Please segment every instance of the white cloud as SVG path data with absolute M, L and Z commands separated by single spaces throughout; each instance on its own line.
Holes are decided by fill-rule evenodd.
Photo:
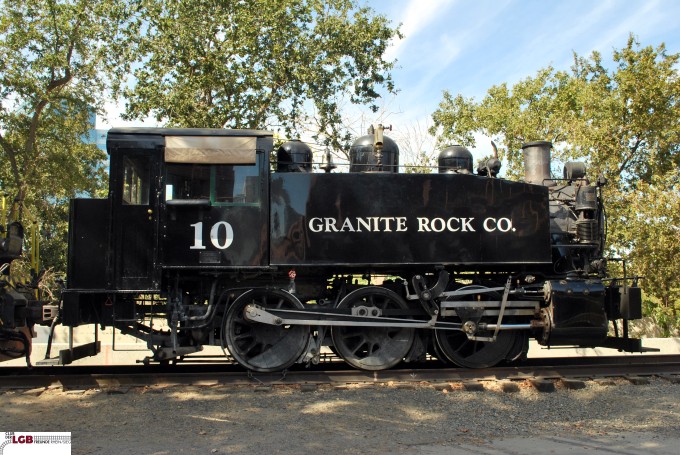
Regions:
M 398 57 L 402 51 L 406 42 L 415 38 L 423 30 L 427 28 L 429 24 L 441 18 L 443 13 L 456 2 L 453 0 L 410 0 L 402 16 L 398 21 L 402 23 L 401 30 L 404 38 L 394 43 L 391 47 L 387 49 L 385 57 L 388 61 Z

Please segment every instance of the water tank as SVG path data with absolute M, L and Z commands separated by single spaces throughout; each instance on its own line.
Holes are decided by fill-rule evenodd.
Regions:
M 471 152 L 466 147 L 459 145 L 451 145 L 440 152 L 438 159 L 438 165 L 439 173 L 472 173 L 473 167 L 473 157 Z
M 313 155 L 310 147 L 299 140 L 290 140 L 281 145 L 277 151 L 277 172 L 312 172 L 312 167 Z
M 387 136 L 383 136 L 383 143 L 382 156 L 381 160 L 382 164 L 381 168 L 377 165 L 378 161 L 373 147 L 374 141 L 374 135 L 370 134 L 361 137 L 356 140 L 350 148 L 350 172 L 371 172 L 380 171 L 398 173 L 399 157 L 399 148 L 394 140 Z

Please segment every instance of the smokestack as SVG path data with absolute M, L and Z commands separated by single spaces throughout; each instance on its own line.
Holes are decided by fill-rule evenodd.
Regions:
M 547 141 L 537 141 L 524 144 L 522 147 L 524 155 L 525 177 L 525 181 L 529 183 L 548 186 L 553 186 L 555 182 L 549 181 L 545 181 L 551 178 L 550 169 L 550 151 L 552 147 L 552 143 Z

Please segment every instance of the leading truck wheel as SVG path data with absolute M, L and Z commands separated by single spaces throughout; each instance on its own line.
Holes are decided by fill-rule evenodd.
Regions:
M 357 369 L 376 371 L 390 368 L 401 362 L 411 349 L 415 335 L 415 329 L 399 327 L 368 327 L 334 326 L 331 332 L 334 347 L 338 354 L 346 362 Z M 370 314 L 372 309 L 376 309 L 381 312 L 385 310 L 405 310 L 409 308 L 407 302 L 397 294 L 387 289 L 374 286 L 370 286 L 353 291 L 340 301 L 336 308 L 349 309 L 359 307 Z
M 310 326 L 296 325 L 287 325 L 278 326 L 248 321 L 244 317 L 244 308 L 251 303 L 270 309 L 304 309 L 303 305 L 294 296 L 284 291 L 278 290 L 255 289 L 246 292 L 237 298 L 227 311 L 225 324 L 223 331 L 226 341 L 227 349 L 237 362 L 246 368 L 258 372 L 272 372 L 284 370 L 294 364 L 302 355 L 308 344 L 310 333 Z

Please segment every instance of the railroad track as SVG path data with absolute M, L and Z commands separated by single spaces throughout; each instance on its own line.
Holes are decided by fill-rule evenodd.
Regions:
M 162 387 L 182 385 L 214 386 L 218 385 L 241 386 L 303 385 L 312 388 L 319 385 L 344 386 L 348 385 L 393 384 L 400 386 L 412 386 L 423 383 L 440 384 L 460 383 L 474 390 L 483 381 L 498 381 L 507 382 L 528 381 L 541 390 L 541 385 L 550 390 L 550 385 L 560 381 L 567 384 L 574 380 L 619 377 L 642 382 L 650 376 L 662 376 L 674 382 L 680 381 L 680 355 L 647 355 L 587 358 L 551 358 L 531 359 L 517 365 L 484 369 L 444 368 L 437 362 L 412 365 L 417 368 L 404 368 L 373 372 L 346 369 L 346 364 L 339 362 L 329 362 L 306 368 L 296 368 L 283 373 L 261 374 L 250 374 L 235 364 L 193 363 L 169 365 L 84 366 L 17 368 L 0 367 L 0 389 L 32 389 L 45 387 L 61 387 L 65 389 L 123 389 L 135 387 Z

